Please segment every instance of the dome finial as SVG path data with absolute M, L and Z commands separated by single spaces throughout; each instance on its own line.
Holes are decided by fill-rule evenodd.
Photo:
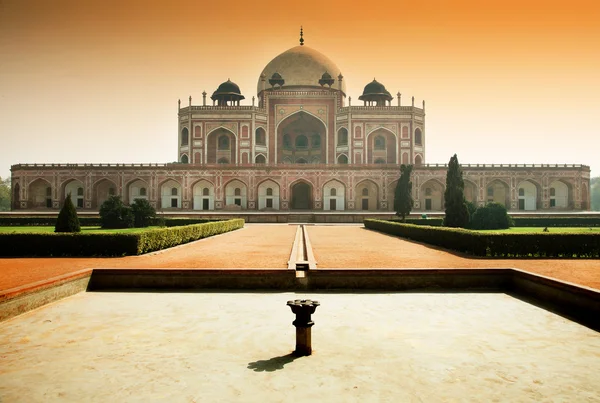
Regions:
M 300 34 L 300 46 L 303 46 L 304 44 L 303 33 L 303 29 L 301 25 Z

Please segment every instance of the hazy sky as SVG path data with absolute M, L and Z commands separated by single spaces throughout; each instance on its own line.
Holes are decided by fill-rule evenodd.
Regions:
M 185 106 L 189 95 L 200 105 L 203 89 L 210 95 L 220 83 L 230 78 L 239 85 L 249 106 L 262 68 L 276 55 L 298 44 L 299 25 L 304 25 L 306 44 L 329 56 L 341 69 L 355 106 L 365 85 L 375 77 L 394 95 L 400 90 L 405 106 L 413 95 L 418 106 L 426 99 L 426 162 L 446 162 L 454 152 L 462 163 L 579 163 L 592 166 L 592 176 L 600 176 L 600 3 L 596 0 L 535 0 L 307 1 L 293 2 L 271 1 L 30 0 L 0 0 L 0 176 L 8 176 L 11 164 L 42 162 L 170 162 L 177 159 L 177 99 Z

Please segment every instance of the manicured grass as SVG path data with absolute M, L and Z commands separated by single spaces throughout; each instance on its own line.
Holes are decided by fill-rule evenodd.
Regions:
M 0 225 L 0 233 L 54 233 L 54 226 L 7 226 L 1 227 Z M 85 227 L 81 227 L 81 233 L 138 233 L 146 231 L 150 229 L 157 229 L 162 227 L 155 226 L 144 228 L 111 229 L 102 229 L 98 226 L 87 226 Z
M 548 233 L 552 233 L 556 234 L 561 233 L 583 233 L 585 234 L 600 233 L 600 227 L 593 227 L 589 228 L 583 227 L 548 227 Z M 513 234 L 524 233 L 544 233 L 544 227 L 513 227 L 508 229 L 502 230 L 481 230 L 476 232 L 493 233 L 509 233 Z

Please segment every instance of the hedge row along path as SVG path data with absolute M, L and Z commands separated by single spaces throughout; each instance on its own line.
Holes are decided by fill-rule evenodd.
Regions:
M 501 259 L 473 257 L 433 246 L 406 240 L 367 229 L 361 226 L 308 226 L 308 231 L 318 268 L 516 268 L 590 287 L 600 289 L 600 259 Z
M 296 231 L 296 225 L 264 225 L 254 224 L 234 231 L 145 255 L 116 258 L 0 258 L 0 291 L 28 284 L 88 268 L 108 267 L 113 268 L 261 268 L 286 269 Z
M 242 229 L 147 255 L 118 258 L 20 258 L 0 259 L 0 290 L 5 290 L 88 268 L 100 267 L 129 268 L 259 268 L 286 269 L 296 230 L 296 225 L 269 225 L 251 224 Z M 497 259 L 475 258 L 368 230 L 361 226 L 307 226 L 308 232 L 319 268 L 475 268 L 514 267 L 590 287 L 600 289 L 600 259 L 583 259 L 571 260 Z

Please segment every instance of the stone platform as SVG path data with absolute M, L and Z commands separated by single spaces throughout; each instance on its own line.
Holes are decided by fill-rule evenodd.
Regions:
M 600 401 L 600 333 L 502 293 L 343 293 L 236 292 L 164 293 L 86 292 L 75 295 L 0 324 L 0 400 L 4 402 L 140 402 L 157 401 L 180 402 L 362 402 L 367 401 L 428 402 L 454 401 L 479 402 Z M 294 347 L 293 317 L 285 301 L 297 298 L 317 299 L 322 303 L 313 316 L 313 356 L 298 358 L 289 355 Z

